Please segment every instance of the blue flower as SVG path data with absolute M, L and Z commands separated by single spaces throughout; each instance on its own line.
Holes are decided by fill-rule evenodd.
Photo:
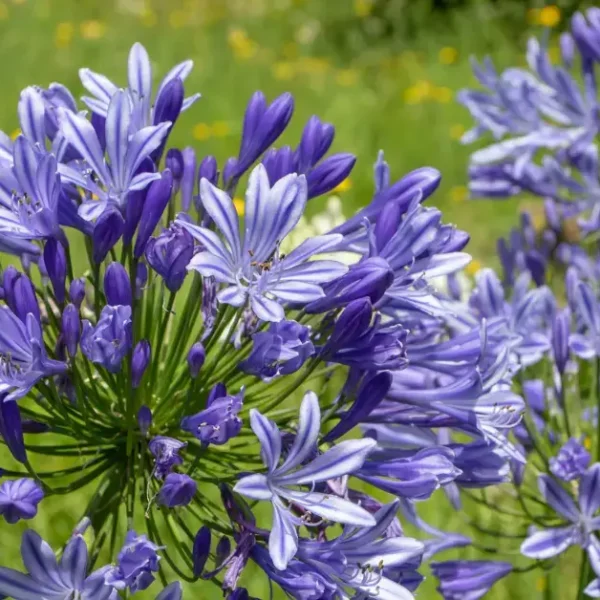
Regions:
M 550 470 L 555 476 L 564 481 L 570 481 L 583 475 L 589 466 L 591 459 L 590 453 L 585 449 L 577 439 L 571 437 L 561 448 L 555 457 L 550 458 Z
M 314 347 L 310 339 L 310 329 L 294 321 L 283 320 L 277 323 L 272 323 L 267 330 L 253 335 L 253 345 L 251 355 L 239 365 L 244 372 L 259 376 L 265 381 L 269 380 L 280 375 L 285 375 L 293 373 L 299 370 L 310 356 L 314 353 Z
M 238 414 L 243 405 L 243 390 L 235 395 L 228 395 L 225 388 L 222 384 L 217 384 L 208 396 L 205 409 L 194 415 L 185 417 L 181 422 L 182 429 L 191 433 L 205 445 L 211 444 L 222 445 L 226 443 L 233 437 L 239 434 L 242 425 L 242 421 Z
M 478 600 L 484 597 L 495 583 L 510 573 L 513 567 L 508 563 L 496 561 L 457 561 L 436 562 L 431 564 L 432 571 L 439 580 L 438 590 L 445 600 Z
M 131 136 L 144 127 L 160 124 L 158 108 L 165 104 L 169 84 L 176 80 L 184 81 L 193 68 L 193 60 L 188 60 L 180 63 L 171 69 L 159 84 L 155 98 L 152 103 L 152 67 L 146 49 L 139 43 L 135 43 L 131 48 L 128 59 L 128 87 L 126 91 L 127 97 L 132 106 L 132 115 L 129 132 Z M 106 77 L 86 68 L 79 71 L 82 84 L 91 95 L 82 98 L 83 102 L 95 113 L 103 117 L 108 118 L 112 98 L 118 90 L 118 86 L 113 83 Z M 200 94 L 195 94 L 183 100 L 181 111 L 185 111 L 200 98 Z
M 133 593 L 147 589 L 155 579 L 154 573 L 158 571 L 158 563 L 160 559 L 157 552 L 160 548 L 147 539 L 146 535 L 139 535 L 131 529 L 126 535 L 125 542 L 117 558 L 117 564 L 108 570 L 105 575 L 106 584 L 120 590 L 128 589 Z
M 587 360 L 600 355 L 600 309 L 595 295 L 590 286 L 585 282 L 579 282 L 574 292 L 574 308 L 576 317 L 580 319 L 581 327 L 579 332 L 571 334 L 569 338 L 569 345 L 571 350 L 578 356 Z
M 220 302 L 240 307 L 249 300 L 251 308 L 258 318 L 267 321 L 281 321 L 285 316 L 281 302 L 291 302 L 300 306 L 325 296 L 320 284 L 337 278 L 348 269 L 340 263 L 330 260 L 309 260 L 312 256 L 328 251 L 341 241 L 341 235 L 329 235 L 310 238 L 286 256 L 279 255 L 279 245 L 301 218 L 306 204 L 306 179 L 302 176 L 290 175 L 280 180 L 271 188 L 264 167 L 258 165 L 250 176 L 246 197 L 244 235 L 240 236 L 237 212 L 230 197 L 205 179 L 201 180 L 200 187 L 203 207 L 214 221 L 224 240 L 208 229 L 193 225 L 182 219 L 176 221 L 191 233 L 206 249 L 194 255 L 187 268 L 199 271 L 205 277 L 214 277 L 217 282 L 228 284 L 216 294 Z
M 13 524 L 17 522 L 21 519 L 32 519 L 37 513 L 37 506 L 44 497 L 43 491 L 39 484 L 32 479 L 24 478 L 14 480 L 8 480 L 0 485 L 0 513 L 8 523 Z
M 102 310 L 98 323 L 94 326 L 87 320 L 83 320 L 83 327 L 80 344 L 83 353 L 90 361 L 102 365 L 109 371 L 115 373 L 120 370 L 122 361 L 131 348 L 132 337 L 131 324 L 131 306 L 105 306 Z
M 148 447 L 150 451 L 155 458 L 154 474 L 160 479 L 164 478 L 171 470 L 175 466 L 183 463 L 183 458 L 178 454 L 181 449 L 185 448 L 187 444 L 176 439 L 164 436 L 156 436 L 150 440 Z
M 316 447 L 320 425 L 320 407 L 315 393 L 307 392 L 301 404 L 299 425 L 294 442 L 283 464 L 279 465 L 282 447 L 282 436 L 276 425 L 253 408 L 250 413 L 251 427 L 261 443 L 263 461 L 268 469 L 268 473 L 247 475 L 238 481 L 233 490 L 253 499 L 271 501 L 273 505 L 273 517 L 272 530 L 269 537 L 269 552 L 276 568 L 283 570 L 296 553 L 298 546 L 298 538 L 296 527 L 300 522 L 286 506 L 292 504 L 309 513 L 334 522 L 358 526 L 370 526 L 374 524 L 374 518 L 362 508 L 333 494 L 297 489 L 307 484 L 311 485 L 351 474 L 358 470 L 376 443 L 372 440 L 350 440 L 342 442 L 310 461 Z
M 600 507 L 600 463 L 595 463 L 581 477 L 579 484 L 577 505 L 563 487 L 548 475 L 543 474 L 538 477 L 538 488 L 546 503 L 561 517 L 569 523 L 566 525 L 549 529 L 542 529 L 534 532 L 521 544 L 521 553 L 528 557 L 542 560 L 561 554 L 569 547 L 574 544 L 581 546 L 591 552 L 597 552 L 598 544 L 592 531 L 600 529 L 600 517 L 594 515 Z
M 105 125 L 107 162 L 104 157 L 103 147 L 91 123 L 82 116 L 62 109 L 58 113 L 61 130 L 67 140 L 85 160 L 85 165 L 65 166 L 61 167 L 62 180 L 74 184 L 97 196 L 98 200 L 85 200 L 79 209 L 79 213 L 85 220 L 94 220 L 111 207 L 116 207 L 124 216 L 127 203 L 127 197 L 130 192 L 144 189 L 153 181 L 161 177 L 160 173 L 143 170 L 143 163 L 155 149 L 160 146 L 170 127 L 170 122 L 141 128 L 130 136 L 131 108 L 127 95 L 123 90 L 119 90 L 111 97 Z
M 162 486 L 158 494 L 158 503 L 171 508 L 181 506 L 187 506 L 192 500 L 197 490 L 197 483 L 187 475 L 174 473 L 170 473 L 166 477 Z
M 27 574 L 8 568 L 0 567 L 0 593 L 17 600 L 40 600 L 48 598 L 55 600 L 70 600 L 77 597 L 83 600 L 118 600 L 118 595 L 115 589 L 105 584 L 104 577 L 108 567 L 100 568 L 88 576 L 88 551 L 82 535 L 74 535 L 65 548 L 60 561 L 57 561 L 54 553 L 50 547 L 38 534 L 31 530 L 26 530 L 22 536 L 21 552 L 24 565 L 28 572 Z
M 42 332 L 39 323 L 32 313 L 28 313 L 24 323 L 7 306 L 0 306 L 0 394 L 4 395 L 4 402 L 24 397 L 40 379 L 63 373 L 67 368 L 66 363 L 47 358 Z

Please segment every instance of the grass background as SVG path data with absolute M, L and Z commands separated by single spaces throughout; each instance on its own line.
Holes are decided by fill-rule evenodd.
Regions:
M 525 40 L 530 33 L 543 34 L 543 24 L 564 27 L 565 12 L 521 1 L 492 2 L 472 0 L 445 12 L 435 12 L 429 0 L 153 0 L 17 0 L 0 2 L 0 79 L 2 86 L 0 129 L 17 134 L 16 106 L 20 90 L 31 83 L 46 86 L 54 80 L 66 84 L 78 98 L 83 92 L 76 70 L 85 65 L 125 85 L 127 55 L 132 42 L 141 41 L 150 52 L 156 80 L 175 63 L 191 57 L 196 65 L 186 84 L 187 94 L 200 91 L 204 98 L 180 118 L 170 141 L 175 146 L 194 145 L 199 155 L 215 154 L 220 163 L 237 152 L 245 103 L 254 90 L 263 90 L 270 99 L 287 90 L 296 98 L 295 116 L 281 143 L 296 144 L 305 121 L 314 113 L 338 127 L 333 150 L 354 152 L 359 158 L 355 170 L 339 191 L 346 216 L 370 200 L 372 192 L 372 164 L 379 149 L 384 148 L 394 180 L 415 167 L 431 164 L 443 173 L 442 185 L 431 202 L 444 210 L 446 220 L 472 233 L 471 252 L 480 264 L 494 264 L 495 241 L 516 222 L 518 209 L 526 199 L 497 203 L 468 200 L 465 184 L 469 149 L 461 146 L 458 139 L 471 124 L 467 112 L 453 100 L 457 90 L 474 84 L 468 56 L 490 53 L 500 67 L 523 63 Z M 85 500 L 82 496 L 46 500 L 37 519 L 11 528 L 1 527 L 0 556 L 4 565 L 19 564 L 18 541 L 23 528 L 30 525 L 58 547 L 68 536 Z M 537 573 L 510 577 L 495 588 L 488 598 L 549 598 L 548 582 Z M 427 503 L 423 515 L 446 530 L 463 528 L 462 517 L 451 512 L 442 495 Z M 554 598 L 568 598 L 573 562 L 566 561 L 562 577 L 550 583 Z M 185 597 L 219 598 L 219 591 L 203 587 Z M 418 593 L 419 598 L 433 598 L 434 582 L 429 577 Z M 309 211 L 322 210 L 322 201 L 315 200 Z M 259 597 L 268 598 L 267 587 Z

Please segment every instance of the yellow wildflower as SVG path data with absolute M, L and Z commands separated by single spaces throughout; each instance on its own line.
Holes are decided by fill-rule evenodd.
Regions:
M 559 8 L 555 5 L 549 5 L 541 9 L 539 13 L 539 24 L 546 27 L 556 27 L 559 23 L 561 19 L 561 12 Z
M 354 5 L 355 14 L 359 17 L 363 18 L 369 16 L 372 11 L 374 3 L 373 0 L 355 0 Z
M 228 123 L 224 121 L 217 121 L 212 124 L 211 131 L 212 135 L 218 138 L 222 137 L 226 137 L 230 132 L 230 127 Z
M 337 72 L 336 77 L 336 82 L 340 85 L 346 87 L 350 87 L 356 85 L 358 78 L 358 71 L 351 69 L 344 69 Z
M 81 23 L 80 27 L 80 31 L 81 35 L 84 39 L 91 40 L 96 40 L 101 38 L 105 36 L 106 30 L 106 26 L 103 22 L 96 20 L 89 20 Z
M 464 126 L 461 124 L 455 124 L 450 127 L 450 135 L 451 139 L 458 140 L 460 140 L 466 131 Z
M 454 203 L 461 203 L 465 201 L 468 197 L 469 194 L 467 186 L 460 185 L 458 186 L 453 186 L 450 190 L 450 200 Z
M 478 260 L 476 259 L 472 259 L 470 263 L 465 267 L 465 271 L 468 275 L 473 276 L 480 271 L 482 267 L 482 263 Z
M 155 12 L 150 8 L 146 7 L 140 16 L 141 23 L 146 27 L 154 27 L 158 22 L 158 18 Z
M 64 48 L 69 46 L 72 41 L 74 33 L 74 27 L 73 23 L 69 22 L 62 22 L 57 25 L 55 33 L 55 44 L 57 48 Z
M 547 579 L 545 576 L 541 576 L 536 579 L 535 585 L 536 591 L 540 592 L 540 593 L 545 591 L 547 587 Z
M 14 140 L 23 132 L 20 131 L 22 130 L 18 128 L 14 130 L 13 130 L 11 134 L 10 135 L 11 139 Z
M 428 81 L 424 80 L 420 80 L 412 86 L 408 88 L 404 91 L 404 99 L 406 103 L 411 104 L 417 104 L 421 102 L 427 98 L 431 93 L 433 88 L 432 84 Z
M 352 187 L 352 183 L 351 179 L 348 177 L 342 181 L 333 189 L 331 193 L 342 193 L 351 189 Z
M 233 200 L 235 208 L 237 212 L 238 216 L 243 216 L 245 212 L 245 206 L 244 199 L 240 198 L 241 197 L 237 197 Z
M 448 46 L 441 48 L 438 55 L 438 59 L 441 64 L 447 65 L 454 64 L 458 57 L 458 52 L 456 48 Z
M 273 64 L 272 69 L 273 75 L 276 79 L 281 80 L 290 80 L 294 77 L 295 73 L 295 69 L 292 63 L 285 61 L 280 61 Z
M 446 87 L 437 87 L 432 90 L 431 96 L 437 101 L 441 103 L 448 103 L 452 101 L 453 97 L 453 92 L 450 88 Z
M 195 140 L 202 141 L 209 139 L 211 135 L 211 130 L 210 126 L 205 123 L 198 123 L 194 126 L 192 134 Z
M 235 28 L 230 31 L 228 35 L 228 42 L 235 56 L 242 60 L 247 60 L 252 58 L 256 55 L 258 47 L 254 41 L 250 39 L 246 31 L 239 28 Z
M 592 446 L 591 438 L 589 436 L 585 436 L 584 439 L 583 444 L 586 450 L 591 450 Z

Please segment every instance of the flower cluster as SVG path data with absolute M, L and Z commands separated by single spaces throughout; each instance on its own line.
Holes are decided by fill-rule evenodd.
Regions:
M 468 302 L 444 291 L 443 281 L 468 265 L 467 234 L 443 222 L 441 211 L 425 204 L 441 181 L 437 170 L 424 166 L 394 182 L 382 152 L 375 161 L 373 198 L 355 215 L 316 235 L 296 235 L 308 202 L 317 203 L 347 177 L 356 160 L 351 154 L 328 152 L 334 141 L 334 126 L 311 116 L 296 147 L 273 147 L 293 116 L 294 100 L 286 93 L 269 103 L 260 91 L 253 95 L 246 107 L 238 155 L 224 160 L 169 146 L 169 135 L 181 112 L 191 107 L 199 95 L 185 98 L 184 82 L 193 65 L 187 60 L 169 71 L 153 96 L 151 62 L 143 46 L 135 43 L 129 55 L 126 88 L 86 68 L 80 71 L 87 114 L 61 84 L 24 89 L 18 107 L 21 133 L 14 142 L 3 136 L 0 157 L 0 249 L 21 259 L 22 269 L 7 267 L 1 276 L 0 337 L 0 436 L 15 460 L 1 475 L 0 514 L 9 523 L 33 518 L 49 495 L 90 494 L 72 538 L 59 556 L 30 529 L 23 536 L 22 553 L 26 572 L 0 568 L 0 594 L 20 600 L 51 598 L 113 599 L 144 591 L 161 600 L 182 598 L 182 581 L 202 591 L 216 582 L 230 600 L 261 593 L 237 584 L 249 562 L 290 597 L 307 600 L 355 598 L 410 599 L 421 581 L 420 566 L 439 552 L 471 544 L 469 536 L 435 529 L 418 516 L 417 503 L 444 492 L 454 506 L 526 471 L 527 456 L 539 443 L 528 417 L 521 421 L 531 392 L 522 380 L 545 359 L 557 363 L 557 404 L 566 401 L 565 367 L 571 348 L 585 359 L 600 353 L 600 321 L 592 287 L 583 281 L 572 291 L 573 317 L 560 312 L 548 287 L 535 288 L 526 273 L 507 292 L 493 272 L 483 271 Z M 551 464 L 565 481 L 581 480 L 579 508 L 563 503 L 556 510 L 569 521 L 563 544 L 581 544 L 593 555 L 595 466 L 572 443 Z M 512 568 L 508 564 L 453 561 L 433 564 L 445 598 L 477 598 Z M 543 389 L 536 414 L 557 443 L 561 433 L 548 428 Z M 532 536 L 528 554 L 540 559 L 544 540 Z M 424 533 L 422 541 L 403 533 L 402 519 Z M 48 466 L 48 454 L 61 458 L 61 466 Z M 245 193 L 243 211 L 233 197 Z M 544 479 L 544 491 L 559 493 Z

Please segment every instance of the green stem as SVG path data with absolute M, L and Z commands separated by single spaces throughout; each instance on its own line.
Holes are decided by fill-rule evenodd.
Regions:
M 587 553 L 585 549 L 582 549 L 581 554 L 581 559 L 579 579 L 577 600 L 583 600 L 587 597 L 585 596 L 584 591 L 588 584 L 590 579 L 590 563 L 588 559 Z

